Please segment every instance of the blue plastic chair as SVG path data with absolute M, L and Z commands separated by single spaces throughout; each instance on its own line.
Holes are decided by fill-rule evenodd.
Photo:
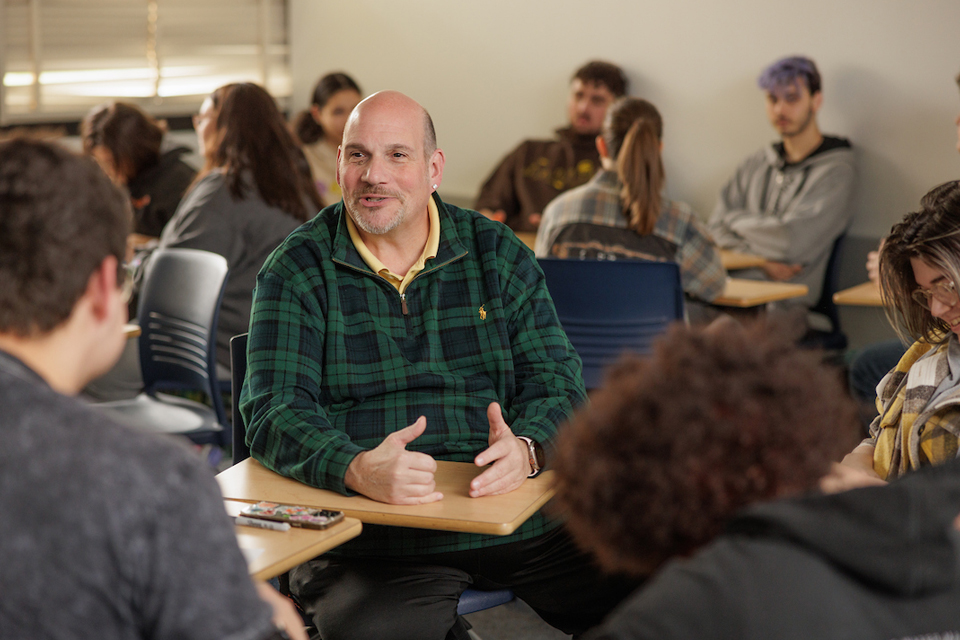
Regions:
M 173 248 L 156 250 L 147 263 L 140 292 L 138 315 L 142 331 L 138 343 L 145 391 L 133 399 L 95 404 L 128 424 L 153 432 L 186 436 L 195 443 L 225 445 L 229 432 L 216 377 L 216 329 L 219 309 L 228 273 L 227 261 L 222 256 L 206 251 Z M 161 390 L 198 390 L 209 396 L 214 407 L 161 392 Z
M 679 268 L 676 263 L 635 260 L 568 260 L 542 257 L 539 261 L 563 328 L 583 363 L 583 378 L 587 389 L 596 389 L 601 385 L 605 367 L 613 363 L 626 351 L 642 354 L 649 353 L 656 338 L 666 331 L 670 323 L 684 320 L 684 299 Z
M 840 258 L 843 249 L 845 234 L 838 237 L 831 248 L 831 252 L 825 272 L 821 294 L 818 300 L 811 310 L 822 315 L 828 319 L 830 324 L 830 331 L 810 329 L 801 341 L 801 346 L 819 348 L 827 351 L 836 352 L 844 351 L 848 344 L 848 339 L 841 327 L 838 307 L 833 301 L 833 295 L 838 289 Z

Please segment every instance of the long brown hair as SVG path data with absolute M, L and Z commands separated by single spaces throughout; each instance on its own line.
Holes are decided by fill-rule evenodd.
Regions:
M 935 344 L 945 342 L 952 333 L 948 323 L 935 317 L 912 298 L 913 292 L 918 288 L 910 259 L 917 258 L 939 270 L 960 287 L 960 181 L 951 181 L 936 187 L 922 197 L 920 211 L 908 213 L 900 223 L 894 225 L 880 252 L 880 279 L 881 295 L 887 316 L 903 341 L 923 340 Z
M 109 101 L 93 108 L 81 122 L 80 131 L 84 153 L 91 154 L 94 147 L 103 146 L 111 152 L 118 172 L 128 181 L 157 164 L 160 157 L 161 145 L 166 129 L 165 123 L 157 121 L 134 104 L 118 101 Z
M 661 192 L 665 178 L 660 151 L 660 142 L 662 135 L 662 119 L 655 106 L 645 100 L 634 98 L 624 98 L 615 102 L 608 110 L 602 132 L 610 157 L 615 159 L 618 177 L 623 186 L 620 195 L 629 228 L 642 235 L 651 234 L 659 217 L 662 199 Z
M 205 166 L 198 176 L 197 181 L 214 169 L 224 169 L 228 187 L 234 199 L 241 200 L 246 197 L 245 173 L 250 175 L 262 200 L 267 204 L 284 210 L 299 220 L 305 221 L 313 215 L 304 202 L 304 196 L 319 210 L 322 206 L 322 202 L 299 150 L 286 126 L 285 121 L 271 96 L 260 86 L 250 83 L 227 84 L 215 90 L 210 97 L 216 113 L 216 143 L 206 150 Z

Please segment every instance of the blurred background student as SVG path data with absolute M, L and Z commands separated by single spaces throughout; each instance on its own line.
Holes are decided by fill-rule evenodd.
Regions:
M 363 97 L 360 88 L 350 76 L 340 72 L 334 72 L 321 77 L 313 90 L 311 106 L 297 116 L 293 126 L 294 132 L 301 144 L 316 186 L 324 205 L 328 206 L 340 200 L 341 192 L 336 180 L 337 154 L 347 119 L 354 108 Z
M 670 200 L 662 195 L 665 179 L 661 155 L 663 123 L 658 110 L 646 100 L 626 97 L 617 101 L 608 109 L 601 132 L 596 139 L 602 167 L 588 183 L 561 194 L 546 206 L 537 236 L 535 250 L 537 257 L 668 260 L 679 263 L 685 294 L 708 303 L 723 293 L 726 277 L 718 250 L 694 212 L 687 204 Z
M 162 150 L 167 124 L 151 117 L 134 104 L 116 101 L 110 101 L 94 107 L 81 122 L 81 135 L 84 152 L 92 156 L 116 185 L 124 188 L 129 192 L 134 214 L 134 233 L 158 238 L 164 226 L 174 214 L 185 192 L 194 179 L 197 171 L 182 159 L 191 151 L 183 146 Z
M 272 97 L 260 86 L 250 83 L 227 84 L 215 90 L 203 103 L 194 123 L 205 164 L 173 217 L 161 234 L 159 248 L 174 247 L 201 249 L 222 255 L 228 260 L 229 276 L 220 310 L 217 337 L 217 361 L 224 367 L 220 377 L 229 378 L 229 341 L 232 336 L 247 331 L 253 290 L 258 272 L 266 258 L 290 232 L 309 219 L 321 208 L 320 198 L 309 176 L 300 169 L 302 155 Z
M 229 274 L 218 317 L 217 340 L 218 379 L 229 379 L 229 340 L 233 336 L 247 331 L 256 276 L 265 259 L 291 231 L 310 218 L 321 208 L 320 198 L 306 169 L 303 157 L 272 97 L 259 85 L 245 83 L 223 85 L 206 98 L 194 120 L 200 152 L 206 162 L 187 192 L 174 216 L 162 230 L 158 248 L 175 247 L 205 250 L 224 256 L 228 262 Z M 84 395 L 96 402 L 134 397 L 143 387 L 136 341 L 130 340 L 118 365 L 113 370 L 84 388 Z M 143 252 L 134 259 L 138 281 L 151 254 Z

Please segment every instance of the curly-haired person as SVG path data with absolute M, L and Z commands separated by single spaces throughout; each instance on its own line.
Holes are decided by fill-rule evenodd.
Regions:
M 960 629 L 960 541 L 953 526 L 960 509 L 960 465 L 928 469 L 893 484 L 825 495 L 816 490 L 818 480 L 858 434 L 856 409 L 835 372 L 822 364 L 817 353 L 795 349 L 786 330 L 774 324 L 740 325 L 732 323 L 707 329 L 675 328 L 659 343 L 650 359 L 627 358 L 610 372 L 606 384 L 561 434 L 557 453 L 558 501 L 567 511 L 567 526 L 580 544 L 594 553 L 605 569 L 643 575 L 660 572 L 620 605 L 590 637 L 596 640 L 764 639 L 952 637 L 944 632 Z
M 757 501 L 802 493 L 812 488 L 857 437 L 857 414 L 836 372 L 823 366 L 819 354 L 795 348 L 783 326 L 760 324 L 747 327 L 731 322 L 707 330 L 676 326 L 657 345 L 651 358 L 626 357 L 607 374 L 606 383 L 561 434 L 556 464 L 559 500 L 573 515 L 566 525 L 582 545 L 593 552 L 605 569 L 647 575 L 672 556 L 688 554 L 717 535 L 734 511 Z

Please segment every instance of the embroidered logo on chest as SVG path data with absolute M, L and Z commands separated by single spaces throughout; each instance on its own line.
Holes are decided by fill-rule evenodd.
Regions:
M 479 315 L 481 320 L 485 320 L 487 313 L 484 308 L 484 305 L 480 305 L 482 306 L 478 309 Z

